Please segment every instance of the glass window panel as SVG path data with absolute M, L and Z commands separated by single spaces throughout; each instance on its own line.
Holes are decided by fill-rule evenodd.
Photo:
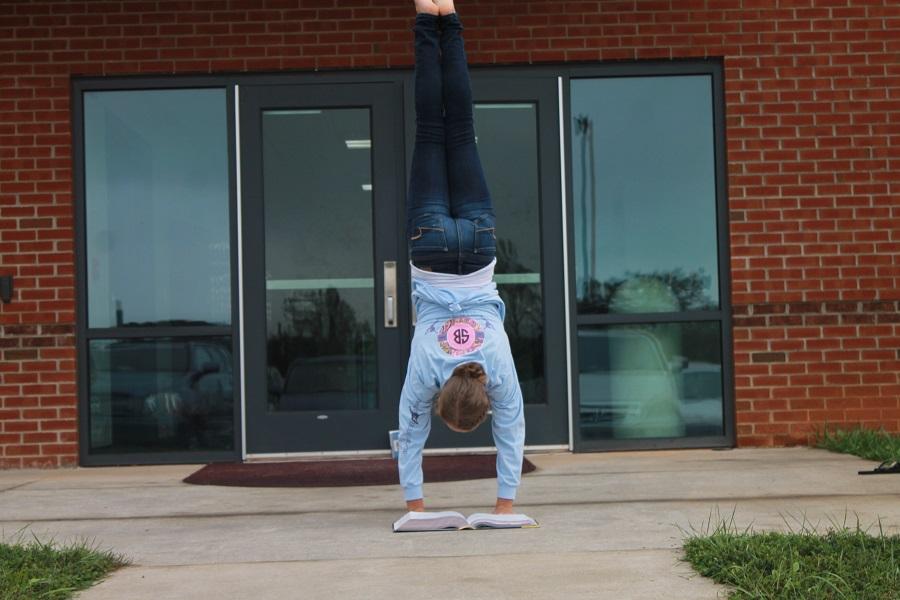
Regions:
M 619 313 L 672 312 L 718 308 L 716 197 L 711 77 L 702 75 L 582 79 L 571 81 L 573 194 L 577 300 L 579 313 Z
M 263 111 L 263 181 L 264 189 L 268 386 L 268 411 L 377 409 L 373 224 L 370 116 L 369 109 L 356 109 L 281 110 Z
M 479 152 L 497 215 L 497 263 L 495 279 L 507 309 L 505 324 L 526 404 L 545 403 L 543 303 L 541 280 L 541 245 L 537 121 L 536 106 L 532 103 L 475 104 L 475 125 Z
M 721 339 L 721 328 L 718 322 L 698 322 L 605 326 L 580 326 L 578 334 L 579 390 L 579 426 L 582 439 L 674 438 L 724 435 Z
M 90 327 L 187 324 L 229 325 L 231 321 L 228 146 L 225 90 L 221 89 L 192 89 L 85 92 L 84 97 L 84 132 L 88 311 Z
M 231 337 L 207 338 L 113 339 L 89 341 L 89 450 L 93 455 L 144 452 L 233 450 L 234 398 L 231 344 Z

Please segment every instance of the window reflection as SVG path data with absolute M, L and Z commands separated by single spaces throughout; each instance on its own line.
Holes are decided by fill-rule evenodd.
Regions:
M 494 203 L 498 222 L 497 262 L 495 280 L 507 310 L 504 326 L 508 335 L 525 403 L 545 403 L 543 304 L 541 280 L 540 227 L 540 197 L 536 106 L 532 103 L 481 104 L 475 106 L 475 122 L 479 153 Z
M 670 312 L 718 308 L 715 176 L 711 78 L 706 75 L 581 79 L 571 81 L 573 126 L 572 155 L 575 226 L 576 291 L 579 313 Z
M 225 89 L 186 89 L 85 92 L 84 97 L 84 134 L 88 320 L 91 328 L 127 326 L 230 325 L 231 319 L 228 146 Z
M 230 337 L 185 339 L 181 338 L 92 340 L 89 344 L 90 450 L 91 454 L 187 450 L 231 450 L 233 446 L 234 398 L 231 345 Z
M 582 437 L 589 439 L 662 438 L 723 435 L 722 384 L 720 325 L 716 322 L 697 322 L 611 326 L 580 326 L 578 335 L 579 389 L 579 424 Z
M 375 336 L 371 320 L 361 317 L 361 312 L 367 310 L 372 291 L 344 290 L 329 288 L 269 295 L 273 300 L 281 304 L 283 319 L 269 335 L 268 349 L 269 365 L 269 394 L 268 407 L 269 411 L 376 409 L 376 383 Z
M 377 408 L 375 300 L 373 252 L 373 197 L 371 163 L 373 142 L 370 129 L 370 113 L 368 108 L 324 109 L 263 111 L 263 175 L 265 227 L 268 411 L 368 410 Z

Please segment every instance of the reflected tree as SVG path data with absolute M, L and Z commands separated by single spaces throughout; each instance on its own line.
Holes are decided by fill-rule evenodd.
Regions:
M 668 271 L 653 271 L 644 273 L 628 272 L 622 278 L 612 278 L 602 281 L 591 278 L 586 285 L 586 293 L 579 299 L 577 308 L 580 313 L 634 312 L 663 312 L 691 310 L 714 310 L 718 308 L 717 298 L 711 298 L 708 293 L 712 277 L 702 269 L 686 272 L 680 268 Z M 617 303 L 622 303 L 621 296 L 626 293 L 632 296 L 642 293 L 649 295 L 658 295 L 657 289 L 666 289 L 666 297 L 673 297 L 677 306 L 669 306 L 668 300 L 645 297 L 641 303 L 646 308 L 642 310 L 614 310 Z M 630 303 L 636 303 L 637 299 L 629 298 Z M 656 282 L 656 287 L 645 282 Z M 659 304 L 659 308 L 653 309 L 654 303 Z M 643 285 L 637 284 L 645 281 Z
M 521 284 L 499 285 L 499 292 L 506 306 L 506 315 L 504 326 L 507 333 L 526 403 L 544 403 L 544 354 L 543 309 L 540 283 L 532 284 Z M 512 241 L 507 239 L 499 239 L 497 245 L 497 259 L 496 272 L 504 274 L 529 273 L 529 269 L 519 261 L 517 249 Z
M 597 274 L 597 182 L 595 148 L 595 125 L 591 117 L 585 114 L 579 114 L 573 118 L 573 132 L 579 143 L 580 169 L 576 176 L 578 186 L 575 200 L 579 218 L 575 221 L 580 224 L 576 246 L 581 250 L 577 264 L 579 268 L 578 313 L 639 312 L 668 312 L 674 310 L 705 310 L 718 308 L 718 299 L 708 297 L 712 277 L 702 268 L 688 272 L 681 268 L 666 271 L 660 270 L 644 272 L 625 272 L 624 276 L 600 280 Z M 677 307 L 671 306 L 670 298 L 674 298 Z M 618 294 L 620 310 L 615 309 Z M 622 295 L 628 296 L 624 301 Z
M 287 327 L 270 336 L 268 341 L 269 363 L 284 374 L 292 361 L 300 357 L 311 357 L 331 355 L 349 355 L 366 356 L 374 353 L 374 335 L 371 325 L 367 320 L 358 318 L 354 309 L 343 299 L 336 288 L 297 291 L 284 300 L 283 312 L 288 323 Z

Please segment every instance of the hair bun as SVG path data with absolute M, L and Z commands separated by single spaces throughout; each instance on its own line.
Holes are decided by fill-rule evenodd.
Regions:
M 486 383 L 487 378 L 486 373 L 482 365 L 476 362 L 470 362 L 459 365 L 454 369 L 453 374 L 455 376 L 462 376 L 481 381 L 482 383 Z

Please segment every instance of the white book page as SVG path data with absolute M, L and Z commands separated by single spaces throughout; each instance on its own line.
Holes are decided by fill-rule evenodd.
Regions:
M 485 526 L 500 528 L 509 527 L 533 527 L 538 526 L 538 522 L 524 514 L 504 514 L 482 513 L 474 513 L 466 519 L 469 524 L 474 527 Z
M 393 531 L 423 531 L 449 529 L 457 529 L 467 524 L 464 516 L 460 513 L 452 511 L 418 512 L 410 511 L 393 524 Z

